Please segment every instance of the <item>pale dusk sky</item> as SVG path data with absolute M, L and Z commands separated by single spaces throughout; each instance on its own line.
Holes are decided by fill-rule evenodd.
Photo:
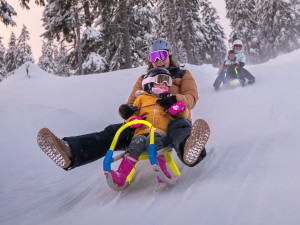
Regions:
M 11 26 L 6 26 L 0 22 L 0 37 L 3 37 L 2 41 L 5 47 L 8 48 L 9 37 L 10 37 L 12 31 L 14 32 L 17 39 L 20 34 L 22 27 L 23 29 L 23 23 L 27 28 L 30 35 L 30 39 L 29 43 L 32 49 L 34 59 L 36 64 L 37 63 L 41 54 L 42 39 L 40 36 L 43 32 L 42 22 L 41 20 L 43 9 L 45 7 L 38 6 L 31 0 L 29 4 L 31 10 L 22 9 L 19 4 L 19 1 L 16 0 L 12 1 L 8 1 L 14 8 L 18 15 L 13 17 L 13 19 L 16 23 L 18 25 L 13 27 Z M 218 14 L 220 18 L 220 24 L 224 27 L 226 37 L 227 39 L 231 31 L 230 27 L 230 23 L 226 16 L 225 4 L 225 0 L 211 0 L 212 4 L 217 10 Z M 224 42 L 227 44 L 227 41 Z

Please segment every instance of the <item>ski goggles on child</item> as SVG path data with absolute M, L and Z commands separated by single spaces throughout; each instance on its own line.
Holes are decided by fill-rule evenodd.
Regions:
M 159 74 L 154 77 L 151 77 L 143 79 L 142 84 L 143 87 L 146 84 L 150 83 L 161 84 L 166 83 L 168 87 L 169 86 L 173 85 L 172 84 L 172 80 L 171 76 L 163 74 Z
M 157 61 L 157 59 L 163 61 L 167 59 L 168 57 L 168 51 L 164 50 L 158 50 L 160 51 L 155 51 L 150 53 L 149 56 L 149 60 L 152 64 L 153 63 Z

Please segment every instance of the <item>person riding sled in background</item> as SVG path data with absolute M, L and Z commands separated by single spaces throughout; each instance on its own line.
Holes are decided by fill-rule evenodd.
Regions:
M 223 80 L 228 79 L 234 79 L 238 78 L 241 80 L 239 80 L 242 86 L 244 86 L 245 80 L 245 78 L 243 77 L 239 77 L 239 75 L 237 73 L 238 62 L 236 59 L 235 51 L 234 50 L 230 50 L 228 53 L 228 55 L 221 67 L 220 67 L 218 72 L 218 76 L 215 81 L 213 85 L 217 91 L 222 82 L 226 82 Z M 226 73 L 226 78 L 225 76 Z
M 188 119 L 189 112 L 182 102 L 177 102 L 172 105 L 167 110 L 156 102 L 157 100 L 167 96 L 171 96 L 169 92 L 170 87 L 172 84 L 172 78 L 170 73 L 167 69 L 161 68 L 155 68 L 151 70 L 144 76 L 142 81 L 143 91 L 138 90 L 136 93 L 137 98 L 132 105 L 133 109 L 136 110 L 131 116 L 126 119 L 126 123 L 135 120 L 145 120 L 151 123 L 155 131 L 154 134 L 154 141 L 155 149 L 159 150 L 170 145 L 167 136 L 167 128 L 169 123 L 176 118 L 181 118 Z M 133 138 L 125 151 L 125 155 L 117 171 L 112 170 L 111 174 L 114 181 L 118 186 L 123 186 L 127 177 L 138 160 L 140 155 L 144 152 L 148 151 L 147 147 L 149 146 L 150 140 L 150 130 L 148 126 L 140 124 L 136 124 L 129 127 L 135 130 Z M 171 178 L 171 175 L 167 169 L 167 167 L 164 155 L 156 156 L 159 165 L 163 172 L 167 177 Z M 163 183 L 158 176 L 157 176 L 158 183 Z
M 78 136 L 59 138 L 54 135 L 49 129 L 44 128 L 39 131 L 37 137 L 37 142 L 42 151 L 55 162 L 56 165 L 66 170 L 70 170 L 94 161 L 105 156 L 108 149 L 117 131 L 122 125 L 122 123 L 108 125 L 103 131 Z M 158 102 L 164 109 L 168 109 L 177 102 L 182 102 L 190 111 L 194 108 L 198 99 L 198 93 L 197 86 L 193 77 L 189 71 L 180 68 L 178 63 L 173 58 L 171 52 L 171 46 L 164 40 L 156 40 L 149 45 L 149 59 L 147 72 L 154 68 L 163 68 L 169 71 L 173 80 L 170 89 L 171 96 L 167 96 L 158 100 Z M 206 155 L 205 145 L 209 136 L 209 128 L 207 124 L 204 120 L 196 120 L 192 126 L 191 115 L 190 112 L 187 119 L 181 118 L 177 118 L 170 122 L 167 131 L 168 140 L 175 150 L 180 160 L 187 166 L 192 167 L 198 164 Z M 119 112 L 123 119 L 128 119 L 136 110 L 132 105 L 136 98 L 135 94 L 137 90 L 143 90 L 142 79 L 143 81 L 143 74 L 137 80 L 132 90 L 127 102 L 119 107 Z M 126 129 L 121 133 L 116 146 L 116 150 L 125 150 L 129 145 L 133 136 L 133 131 L 130 129 Z
M 236 68 L 238 76 L 240 80 L 241 85 L 244 86 L 247 78 L 249 84 L 251 84 L 255 82 L 255 78 L 249 71 L 244 68 L 246 57 L 242 50 L 243 44 L 241 40 L 235 40 L 233 43 L 233 50 L 228 51 L 228 56 L 226 57 L 224 62 L 220 68 L 219 67 L 218 76 L 213 85 L 216 90 L 218 90 L 220 86 L 223 81 L 226 70 L 229 68 L 229 73 L 233 73 L 234 68 Z M 234 62 L 229 58 L 231 53 L 231 57 L 233 57 L 234 52 L 235 56 Z

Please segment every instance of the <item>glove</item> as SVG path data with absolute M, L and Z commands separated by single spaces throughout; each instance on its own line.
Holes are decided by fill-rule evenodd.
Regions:
M 239 65 L 239 68 L 243 68 L 245 64 L 246 63 L 241 62 L 237 65 Z
M 176 115 L 180 112 L 182 112 L 185 108 L 185 107 L 184 103 L 180 102 L 178 102 L 174 104 L 169 108 L 168 112 L 172 115 L 174 116 Z
M 135 116 L 137 117 L 133 117 L 132 120 L 131 118 L 129 122 L 137 120 L 141 120 L 146 119 L 139 116 Z M 133 128 L 138 128 L 142 126 L 142 124 L 133 124 L 135 125 L 131 125 L 130 128 L 135 129 Z
M 122 118 L 126 120 L 127 119 L 132 116 L 132 115 L 136 110 L 137 112 L 137 107 L 133 107 L 132 105 L 126 105 L 122 108 L 121 112 Z
M 177 102 L 176 97 L 177 96 L 171 96 L 169 97 L 164 97 L 160 99 L 159 98 L 156 102 L 160 105 L 164 107 L 164 110 L 168 110 L 171 106 Z

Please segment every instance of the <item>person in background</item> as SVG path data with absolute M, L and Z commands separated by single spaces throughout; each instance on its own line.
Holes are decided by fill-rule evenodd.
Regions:
M 243 76 L 239 76 L 236 69 L 237 68 L 239 63 L 238 62 L 236 59 L 235 51 L 234 50 L 230 50 L 228 53 L 228 55 L 221 67 L 220 67 L 218 72 L 218 76 L 215 81 L 213 85 L 216 91 L 217 90 L 218 90 L 220 86 L 225 79 L 233 79 L 238 78 L 242 86 L 244 86 L 245 82 L 245 78 Z M 225 74 L 226 74 L 226 78 L 225 78 Z
M 235 40 L 233 44 L 233 50 L 230 50 L 228 55 L 225 59 L 224 64 L 220 67 L 218 72 L 218 76 L 213 85 L 216 90 L 218 90 L 224 78 L 225 71 L 229 68 L 229 72 L 233 72 L 233 69 L 236 68 L 237 70 L 241 85 L 244 86 L 247 78 L 249 84 L 251 84 L 255 82 L 255 78 L 249 71 L 244 68 L 246 59 L 245 55 L 242 50 L 243 44 L 241 40 Z M 231 57 L 233 57 L 233 53 L 235 54 L 235 58 L 232 62 L 229 58 L 231 53 Z
M 236 59 L 237 63 L 238 61 L 237 67 L 238 73 L 246 79 L 248 80 L 248 84 L 251 84 L 255 82 L 255 78 L 249 71 L 244 68 L 246 60 L 246 57 L 244 53 L 243 52 L 242 47 L 243 49 L 243 44 L 241 40 L 235 40 L 233 43 L 233 50 L 235 51 Z

